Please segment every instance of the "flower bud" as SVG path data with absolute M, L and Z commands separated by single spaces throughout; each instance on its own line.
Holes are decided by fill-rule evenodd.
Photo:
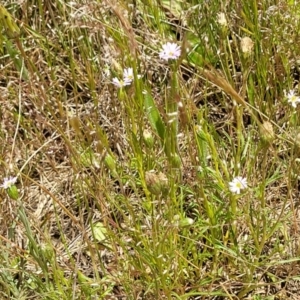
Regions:
M 273 126 L 270 122 L 266 121 L 265 121 L 260 128 L 260 130 L 261 138 L 266 142 L 270 143 L 274 140 L 275 136 L 273 128 Z
M 165 194 L 168 192 L 169 188 L 169 182 L 167 177 L 164 173 L 160 172 L 159 171 L 158 178 L 159 179 L 162 193 Z
M 143 132 L 143 138 L 145 143 L 147 147 L 151 149 L 153 147 L 154 143 L 154 139 L 150 131 L 146 129 Z
M 105 164 L 111 172 L 111 173 L 113 177 L 117 177 L 118 173 L 117 175 L 116 166 L 115 159 L 108 153 L 107 153 L 104 159 Z
M 161 187 L 160 182 L 158 176 L 154 173 L 150 171 L 149 171 L 145 173 L 145 178 L 147 187 L 150 192 L 155 195 L 159 195 L 161 192 Z
M 41 248 L 42 252 L 44 256 L 48 261 L 52 261 L 53 258 L 55 253 L 53 248 L 49 245 L 47 244 L 43 244 Z
M 195 221 L 191 218 L 187 217 L 183 218 L 180 220 L 180 227 L 187 227 L 193 224 L 194 222 Z
M 166 193 L 168 190 L 168 180 L 166 176 L 166 175 L 161 172 L 158 175 L 154 173 L 153 169 L 152 171 L 147 171 L 145 174 L 145 178 L 147 187 L 150 192 L 155 195 L 159 195 L 162 193 Z
M 180 157 L 176 152 L 175 155 L 171 157 L 172 159 L 172 167 L 179 168 L 180 168 L 181 164 L 181 159 Z
M 16 186 L 14 185 L 10 186 L 7 190 L 7 193 L 11 199 L 16 200 L 19 198 L 19 194 Z

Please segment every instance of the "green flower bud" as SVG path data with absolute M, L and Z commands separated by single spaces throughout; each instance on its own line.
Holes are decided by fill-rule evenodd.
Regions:
M 145 177 L 147 187 L 150 192 L 155 195 L 160 195 L 161 193 L 165 194 L 168 192 L 169 186 L 168 177 L 167 179 L 166 175 L 161 172 L 160 171 L 158 175 L 151 171 L 146 172 Z
M 176 154 L 172 157 L 172 166 L 176 168 L 180 168 L 181 164 L 181 159 L 178 154 L 174 153 Z
M 193 224 L 194 222 L 194 220 L 188 217 L 184 217 L 186 218 L 182 218 L 180 221 L 180 227 L 187 227 Z
M 13 185 L 7 189 L 7 194 L 10 195 L 8 196 L 14 200 L 17 200 L 19 197 L 18 191 L 16 186 L 14 185 Z
M 161 186 L 159 178 L 157 175 L 158 174 L 153 173 L 153 171 L 147 171 L 145 174 L 145 179 L 147 187 L 150 192 L 155 195 L 160 195 L 161 193 Z
M 265 142 L 270 143 L 274 140 L 275 136 L 273 128 L 273 126 L 270 122 L 266 121 L 267 122 L 263 122 L 262 126 L 260 127 L 260 131 L 261 137 Z
M 160 172 L 158 175 L 158 178 L 160 183 L 161 191 L 163 194 L 167 194 L 169 190 L 169 182 L 167 177 L 164 173 Z
M 104 160 L 105 164 L 111 172 L 114 177 L 118 176 L 117 175 L 116 168 L 116 164 L 115 160 L 111 155 L 107 153 Z
M 154 139 L 150 131 L 146 129 L 143 132 L 143 138 L 145 143 L 147 147 L 151 149 L 153 147 L 154 143 Z

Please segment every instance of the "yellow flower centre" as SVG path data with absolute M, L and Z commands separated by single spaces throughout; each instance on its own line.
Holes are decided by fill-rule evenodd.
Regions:
M 237 182 L 236 185 L 237 188 L 241 189 L 243 186 L 241 182 Z

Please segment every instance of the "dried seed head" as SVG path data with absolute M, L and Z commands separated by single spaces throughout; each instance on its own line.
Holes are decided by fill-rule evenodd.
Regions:
M 251 38 L 247 37 L 243 37 L 241 40 L 241 44 L 240 42 L 242 52 L 247 55 L 252 53 L 253 48 L 254 44 Z
M 225 27 L 227 26 L 227 22 L 225 14 L 222 12 L 220 13 L 218 13 L 217 16 L 217 21 L 221 26 Z

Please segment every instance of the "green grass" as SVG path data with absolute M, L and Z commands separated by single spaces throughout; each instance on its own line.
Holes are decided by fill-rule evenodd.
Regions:
M 300 50 L 298 41 L 300 6 L 292 1 L 213 1 L 115 1 L 62 1 L 27 0 L 22 2 L 4 1 L 3 5 L 11 15 L 12 19 L 0 15 L 1 30 L 0 39 L 1 70 L 0 77 L 0 167 L 1 181 L 10 176 L 17 177 L 17 182 L 7 189 L 2 187 L 0 193 L 0 299 L 6 299 L 219 299 L 299 299 L 299 157 L 300 153 L 299 108 L 288 102 L 288 93 L 292 90 L 298 95 Z M 166 61 L 158 56 L 165 42 L 176 43 L 181 49 L 180 58 Z M 133 68 L 134 81 L 119 90 L 111 81 L 116 77 L 121 79 L 126 68 Z M 229 183 L 238 176 L 248 179 L 248 187 L 235 194 L 229 188 Z M 247 53 L 241 44 L 250 41 L 250 47 Z M 228 24 L 219 24 L 223 12 Z

